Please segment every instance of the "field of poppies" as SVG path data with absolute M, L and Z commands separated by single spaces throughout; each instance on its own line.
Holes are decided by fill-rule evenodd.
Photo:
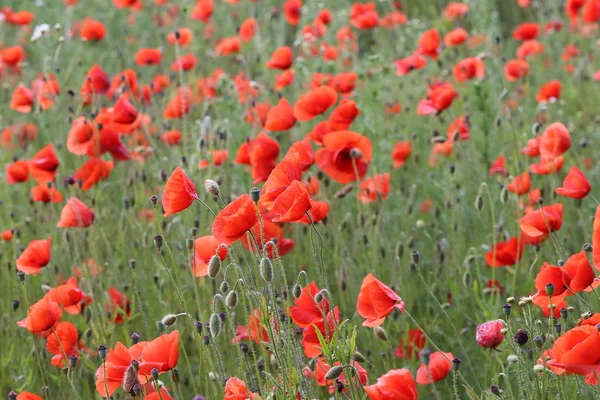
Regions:
M 225 400 L 585 399 L 600 398 L 600 193 L 594 184 L 600 175 L 600 0 L 466 0 L 462 2 L 401 0 L 351 2 L 344 0 L 5 0 L 0 8 L 0 180 L 0 295 L 2 307 L 0 334 L 0 392 L 10 400 L 70 399 Z

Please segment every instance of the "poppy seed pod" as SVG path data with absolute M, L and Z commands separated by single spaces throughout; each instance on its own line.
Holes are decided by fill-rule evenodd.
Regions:
M 151 371 L 151 375 L 153 380 L 156 381 L 158 381 L 159 375 L 159 370 L 157 368 L 153 368 Z
M 338 378 L 343 372 L 343 369 L 345 369 L 341 366 L 334 366 L 329 370 L 325 376 L 326 381 L 327 380 L 330 380 Z
M 366 361 L 366 359 L 363 354 L 357 351 L 356 351 L 354 355 L 352 357 L 353 360 L 357 362 L 361 363 Z
M 213 255 L 209 261 L 208 266 L 208 274 L 211 279 L 215 279 L 219 273 L 221 268 L 222 263 L 220 257 L 217 255 Z
M 136 260 L 134 259 L 130 259 L 129 262 L 128 262 L 131 269 L 135 269 L 136 265 Z
M 159 252 L 162 247 L 163 243 L 163 239 L 161 235 L 156 235 L 154 238 L 154 243 L 157 250 L 158 250 Z
M 553 295 L 555 291 L 555 287 L 552 283 L 548 283 L 545 287 L 545 291 L 548 296 L 552 296 Z
M 150 200 L 153 206 L 155 207 L 157 206 L 158 198 L 156 195 L 152 195 L 154 196 L 151 196 Z
M 462 361 L 461 359 L 456 357 L 457 358 L 452 359 L 452 367 L 454 371 L 458 371 L 459 368 Z
M 528 338 L 528 333 L 524 330 L 519 328 L 514 338 L 515 343 L 521 346 L 525 345 L 528 341 L 529 337 Z
M 503 311 L 505 315 L 507 318 L 510 317 L 512 307 L 509 303 L 505 303 L 503 307 Z
M 272 282 L 274 275 L 273 267 L 272 263 L 268 258 L 264 257 L 263 257 L 260 262 L 259 271 L 261 275 L 262 278 L 267 282 Z
M 22 271 L 18 271 L 17 273 L 17 277 L 19 281 L 19 282 L 23 283 L 25 280 L 25 278 L 26 274 Z
M 108 352 L 108 348 L 104 345 L 100 345 L 97 350 L 98 354 L 103 361 L 105 360 Z
M 173 314 L 166 314 L 161 320 L 162 324 L 168 327 L 172 325 L 176 322 L 177 318 L 177 316 Z
M 209 321 L 209 330 L 212 337 L 215 338 L 221 333 L 222 327 L 222 323 L 221 319 L 217 313 L 213 313 L 210 318 Z
M 260 189 L 256 188 L 258 187 L 254 187 L 250 190 L 250 194 L 252 201 L 256 202 L 257 204 L 260 198 Z
M 217 197 L 220 193 L 220 188 L 217 182 L 213 180 L 207 179 L 204 182 L 204 186 L 207 193 L 212 195 Z
M 75 355 L 74 354 L 69 357 L 69 366 L 72 371 L 76 366 L 78 362 L 79 359 L 80 358 Z

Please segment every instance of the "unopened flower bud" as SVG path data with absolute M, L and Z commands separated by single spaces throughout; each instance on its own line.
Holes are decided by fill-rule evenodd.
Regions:
M 459 368 L 462 361 L 461 359 L 456 357 L 452 361 L 452 367 L 454 371 L 457 371 Z
M 134 332 L 130 335 L 130 338 L 133 345 L 137 344 L 138 343 L 140 339 L 140 335 L 138 333 Z
M 156 207 L 158 202 L 158 197 L 156 195 L 152 195 L 154 196 L 151 196 L 150 200 L 153 206 Z
M 168 327 L 172 325 L 176 322 L 177 318 L 177 316 L 173 314 L 166 314 L 161 320 L 162 324 Z
M 178 385 L 180 380 L 180 373 L 178 369 L 176 368 L 174 368 L 171 373 L 171 378 L 175 385 Z
M 379 326 L 377 327 L 375 327 L 373 331 L 374 331 L 375 336 L 379 339 L 383 341 L 387 341 L 388 339 L 386 331 L 381 327 Z
M 218 184 L 215 180 L 206 179 L 204 182 L 204 186 L 207 193 L 212 195 L 217 197 L 220 193 L 220 189 Z
M 158 235 L 157 234 L 154 238 L 154 243 L 157 250 L 159 250 L 161 249 L 163 244 L 163 240 L 162 236 Z
M 411 259 L 412 262 L 416 265 L 418 265 L 420 261 L 420 254 L 417 250 L 413 250 L 410 255 Z
M 222 322 L 218 314 L 217 313 L 213 313 L 210 318 L 209 321 L 209 330 L 212 337 L 215 338 L 221 333 L 222 327 Z
M 327 380 L 330 380 L 338 378 L 343 372 L 343 369 L 345 369 L 341 366 L 333 366 L 327 373 L 325 376 L 326 381 Z
M 228 307 L 230 308 L 234 308 L 237 306 L 238 302 L 238 295 L 236 291 L 234 290 L 233 290 L 227 295 L 225 300 Z
M 263 257 L 260 262 L 259 270 L 262 278 L 267 282 L 272 282 L 274 275 L 273 267 L 272 263 L 267 257 Z
M 219 273 L 221 268 L 222 263 L 220 257 L 217 255 L 213 255 L 209 261 L 208 266 L 208 274 L 211 279 L 215 279 Z
M 503 307 L 503 311 L 505 315 L 507 318 L 510 317 L 512 307 L 511 304 L 507 303 L 505 303 Z
M 153 380 L 156 381 L 158 381 L 159 377 L 159 370 L 157 368 L 153 368 L 151 371 L 151 375 Z
M 301 296 L 302 292 L 302 286 L 299 284 L 295 284 L 292 290 L 294 298 L 297 299 Z

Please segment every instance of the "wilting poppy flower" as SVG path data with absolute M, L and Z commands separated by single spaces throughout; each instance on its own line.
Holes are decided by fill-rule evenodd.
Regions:
M 394 61 L 394 65 L 396 69 L 396 74 L 399 76 L 407 75 L 409 73 L 416 70 L 422 69 L 427 63 L 427 59 L 421 54 L 416 53 L 408 57 Z
M 529 69 L 529 64 L 525 60 L 517 59 L 515 60 L 511 60 L 507 62 L 504 69 L 505 77 L 508 81 L 516 81 L 520 79 L 524 78 L 528 75 Z
M 219 243 L 223 243 L 228 245 L 233 243 L 242 238 L 248 230 L 249 230 L 257 223 L 258 219 L 256 212 L 255 205 L 249 194 L 244 194 L 232 202 L 222 209 L 215 219 L 212 226 L 212 232 Z
M 491 267 L 511 266 L 521 259 L 525 242 L 518 237 L 514 237 L 505 242 L 499 242 L 494 245 L 492 249 L 485 254 L 486 263 Z
M 217 254 L 222 262 L 228 256 L 228 248 L 224 246 L 219 247 L 220 244 L 213 235 L 208 235 L 197 238 L 194 242 L 194 258 L 191 263 L 192 271 L 196 277 L 208 276 L 208 263 L 213 256 Z
M 566 291 L 568 296 L 572 295 L 590 288 L 594 282 L 595 278 L 594 272 L 589 262 L 585 251 L 582 251 L 569 257 L 561 269 L 564 271 L 569 278 L 567 280 L 563 279 L 563 282 L 569 287 Z
M 355 28 L 360 29 L 372 29 L 376 27 L 379 23 L 379 18 L 377 12 L 376 4 L 374 2 L 364 3 L 365 4 L 357 2 L 352 4 L 350 14 L 350 19 L 351 23 Z
M 74 178 L 81 182 L 81 188 L 85 191 L 91 189 L 96 183 L 109 177 L 114 164 L 112 161 L 105 161 L 99 158 L 91 158 L 75 171 Z
M 159 49 L 145 48 L 141 48 L 135 55 L 135 61 L 137 65 L 142 66 L 156 65 L 160 63 L 162 58 L 162 53 Z
M 554 204 L 556 205 L 546 206 L 530 212 L 520 219 L 520 225 L 522 232 L 533 238 L 539 237 L 560 229 L 562 225 L 563 204 Z
M 444 44 L 449 47 L 454 47 L 466 42 L 469 37 L 468 32 L 462 28 L 456 28 L 446 34 L 444 38 Z
M 291 67 L 293 60 L 292 49 L 288 46 L 282 46 L 275 50 L 271 56 L 270 60 L 266 64 L 267 68 L 285 70 Z
M 51 203 L 60 203 L 63 201 L 63 197 L 61 193 L 53 187 L 49 187 L 46 185 L 39 185 L 32 188 L 30 192 L 32 197 L 32 200 L 36 202 Z
M 391 177 L 389 173 L 385 173 L 377 175 L 372 178 L 366 179 L 360 184 L 360 192 L 358 193 L 358 197 L 362 203 L 366 203 L 376 201 L 380 199 L 384 199 L 388 197 L 390 190 L 390 183 Z
M 25 182 L 29 179 L 29 163 L 26 161 L 16 161 L 11 164 L 7 164 L 6 169 L 6 179 L 7 183 L 12 184 L 20 183 Z
M 451 83 L 443 83 L 441 82 L 429 87 L 427 98 L 419 102 L 417 106 L 417 115 L 428 115 L 437 114 L 450 107 L 453 103 L 454 99 L 458 97 L 458 94 Z
M 485 74 L 485 66 L 481 58 L 477 57 L 472 57 L 470 58 L 466 58 L 461 61 L 457 63 L 453 69 L 453 74 L 455 78 L 458 82 L 462 82 L 476 78 L 481 79 Z
M 531 182 L 530 173 L 526 172 L 518 176 L 514 177 L 507 187 L 507 190 L 520 196 L 521 195 L 525 194 L 530 191 L 531 186 Z
M 223 400 L 260 400 L 261 396 L 257 394 L 253 393 L 247 389 L 245 382 L 241 380 L 236 377 L 230 377 L 225 384 L 225 394 Z
M 577 199 L 581 199 L 587 196 L 591 189 L 591 185 L 586 177 L 577 167 L 573 166 L 569 173 L 565 178 L 563 182 L 563 186 L 555 189 L 556 193 L 563 196 Z
M 298 25 L 300 21 L 302 12 L 302 0 L 286 0 L 283 7 L 285 19 L 288 24 L 293 25 Z
M 50 262 L 51 254 L 51 238 L 49 237 L 44 240 L 34 240 L 29 243 L 27 247 L 16 261 L 16 266 L 18 270 L 24 272 L 25 274 L 38 275 L 43 268 Z
M 418 44 L 418 52 L 423 55 L 433 59 L 437 61 L 440 51 L 440 39 L 439 32 L 435 29 L 431 29 L 421 34 Z
M 107 291 L 108 297 L 108 302 L 105 307 L 107 312 L 111 314 L 111 320 L 117 323 L 121 323 L 125 321 L 125 317 L 129 317 L 131 313 L 130 303 L 130 299 L 117 289 L 113 287 L 109 287 Z
M 544 84 L 540 89 L 535 99 L 540 103 L 545 103 L 558 100 L 560 98 L 561 90 L 561 82 L 558 80 L 553 80 Z
M 387 371 L 387 373 L 377 379 L 377 383 L 368 386 L 364 386 L 365 391 L 371 400 L 396 400 L 400 399 L 407 400 L 418 400 L 418 391 L 414 380 L 409 370 L 405 368 Z
M 162 202 L 165 212 L 164 217 L 180 212 L 188 208 L 194 201 L 198 199 L 197 191 L 196 187 L 190 178 L 178 167 L 176 167 L 166 183 L 163 191 Z
M 561 122 L 554 122 L 546 128 L 541 136 L 539 145 L 541 158 L 554 158 L 560 156 L 570 148 L 571 144 L 571 137 L 567 128 Z
M 438 351 L 431 354 L 427 365 L 421 364 L 416 374 L 416 382 L 422 385 L 434 383 L 443 380 L 449 373 L 453 366 L 452 361 L 455 356 L 451 353 L 443 353 Z
M 61 212 L 60 219 L 57 225 L 58 228 L 69 227 L 74 227 L 85 228 L 91 225 L 94 220 L 94 214 L 92 210 L 77 198 L 73 196 L 63 208 Z
M 285 98 L 281 98 L 277 105 L 273 106 L 268 112 L 264 126 L 265 129 L 269 131 L 284 131 L 288 130 L 294 126 L 296 122 L 293 109 L 289 102 Z
M 381 325 L 387 316 L 397 309 L 403 312 L 405 307 L 405 303 L 401 299 L 395 292 L 372 275 L 368 274 L 363 281 L 358 297 L 357 306 L 357 311 L 360 316 L 367 319 L 363 322 L 362 326 L 375 327 Z
M 323 139 L 323 148 L 319 149 L 315 155 L 316 163 L 323 171 L 327 175 L 337 182 L 344 184 L 363 179 L 368 169 L 368 165 L 371 160 L 372 145 L 369 139 L 355 132 L 349 131 L 338 131 L 327 134 Z
M 10 109 L 17 111 L 21 113 L 28 113 L 32 110 L 34 102 L 34 93 L 32 90 L 21 84 L 14 90 L 12 95 L 10 105 Z
M 106 35 L 106 29 L 103 23 L 99 21 L 94 20 L 90 18 L 86 18 L 83 23 L 80 34 L 82 38 L 88 41 L 100 41 L 104 39 Z
M 398 347 L 397 347 L 395 352 L 395 356 L 402 359 L 406 358 L 410 359 L 418 357 L 419 351 L 425 347 L 426 342 L 426 338 L 422 330 L 416 328 L 408 331 L 407 340 L 406 346 L 405 343 L 404 337 L 400 338 Z
M 391 155 L 393 162 L 393 167 L 398 168 L 402 167 L 411 154 L 412 148 L 410 141 L 403 141 L 397 143 L 394 147 L 392 151 L 392 155 Z
M 539 33 L 539 24 L 531 22 L 529 23 L 522 23 L 514 30 L 512 35 L 515 40 L 523 41 L 536 39 Z
M 33 333 L 39 334 L 51 328 L 59 322 L 62 314 L 62 312 L 58 304 L 52 301 L 46 296 L 34 304 L 28 309 L 26 318 L 18 322 L 17 325 Z
M 302 96 L 298 99 L 294 106 L 293 112 L 296 119 L 302 122 L 309 121 L 323 113 L 337 101 L 337 92 L 331 86 L 323 86 L 318 88 L 317 88 Z
M 494 349 L 498 347 L 502 342 L 504 338 L 502 331 L 505 327 L 503 322 L 500 320 L 494 320 L 478 325 L 476 329 L 476 341 L 479 346 L 486 348 L 490 348 Z

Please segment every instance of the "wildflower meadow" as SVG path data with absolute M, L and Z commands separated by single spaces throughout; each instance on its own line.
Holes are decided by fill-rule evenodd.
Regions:
M 0 299 L 0 395 L 11 400 L 172 400 L 370 400 L 600 399 L 600 188 L 600 0 L 360 0 L 2 0 L 0 7 Z

